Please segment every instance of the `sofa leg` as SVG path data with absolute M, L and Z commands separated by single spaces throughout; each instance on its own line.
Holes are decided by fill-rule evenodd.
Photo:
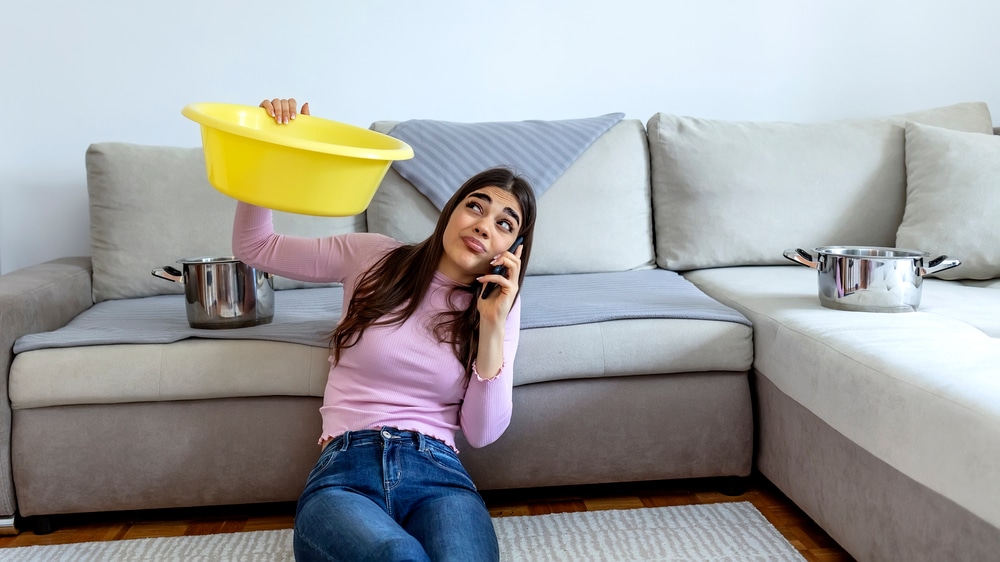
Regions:
M 746 477 L 729 476 L 722 478 L 720 485 L 720 490 L 724 495 L 731 496 L 739 496 L 744 494 L 748 488 L 748 478 Z
M 19 520 L 16 514 L 14 515 L 0 517 L 0 535 L 15 535 L 19 534 L 18 524 Z
M 33 516 L 28 519 L 27 522 L 30 526 L 36 535 L 46 535 L 50 534 L 55 530 L 51 518 L 46 516 Z

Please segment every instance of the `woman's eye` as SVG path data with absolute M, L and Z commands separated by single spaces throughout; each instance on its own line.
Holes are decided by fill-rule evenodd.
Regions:
M 471 201 L 467 203 L 466 207 L 475 211 L 481 213 L 482 209 L 481 205 L 477 202 L 473 201 Z
M 503 221 L 499 221 L 498 223 L 505 231 L 509 232 L 513 232 L 513 225 L 510 221 L 504 220 Z

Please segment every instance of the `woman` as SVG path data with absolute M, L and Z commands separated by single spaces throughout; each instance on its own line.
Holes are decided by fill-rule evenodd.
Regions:
M 518 293 L 530 253 L 535 216 L 535 198 L 529 183 L 505 169 L 490 169 L 470 178 L 447 203 L 430 238 L 409 246 L 377 233 L 359 233 L 312 239 L 274 234 L 270 211 L 239 202 L 234 223 L 233 251 L 241 261 L 275 274 L 307 281 L 344 283 L 344 315 L 331 336 L 331 366 L 321 412 L 323 428 L 319 441 L 323 449 L 297 505 L 294 544 L 296 560 L 498 560 L 498 544 L 487 509 L 456 454 L 455 433 L 459 428 L 473 447 L 485 446 L 499 438 L 508 425 L 511 413 L 512 367 L 519 336 L 520 303 Z M 289 123 L 296 114 L 295 100 L 265 100 L 261 104 L 278 123 Z M 488 296 L 481 296 L 485 284 L 496 284 Z M 518 237 L 524 241 L 514 252 L 508 251 Z M 493 273 L 493 267 L 503 265 L 507 272 Z

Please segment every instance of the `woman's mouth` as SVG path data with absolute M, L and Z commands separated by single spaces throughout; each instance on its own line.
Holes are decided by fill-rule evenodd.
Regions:
M 471 237 L 463 237 L 462 239 L 467 248 L 476 253 L 486 253 L 485 247 L 480 241 L 475 238 Z

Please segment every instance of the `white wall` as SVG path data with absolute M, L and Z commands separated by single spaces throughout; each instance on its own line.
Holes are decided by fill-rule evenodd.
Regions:
M 267 4 L 258 0 L 174 0 L 170 2 L 36 0 L 6 3 L 0 21 L 0 81 L 4 114 L 0 128 L 0 273 L 63 256 L 90 254 L 84 152 L 91 142 L 114 141 L 196 147 L 199 128 L 178 113 L 185 104 L 199 100 L 255 104 L 265 97 L 292 95 L 311 102 L 314 114 L 362 126 L 379 119 L 431 118 L 462 121 L 577 118 L 617 111 L 644 121 L 658 111 L 721 119 L 810 121 L 883 115 L 967 101 L 986 101 L 1000 116 L 999 3 L 994 0 L 756 0 L 751 3 L 725 0 L 513 0 L 490 2 L 463 0 L 289 0 Z

